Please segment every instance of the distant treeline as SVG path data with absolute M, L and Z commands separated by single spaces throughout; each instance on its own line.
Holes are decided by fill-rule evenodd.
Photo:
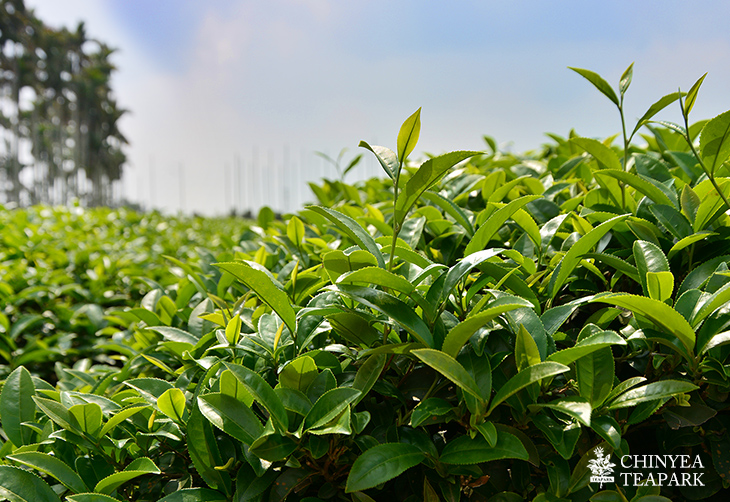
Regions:
M 114 50 L 101 41 L 87 37 L 83 22 L 74 30 L 50 28 L 36 17 L 32 9 L 26 8 L 23 0 L 0 0 L 0 163 L 0 202 L 14 202 L 22 205 L 44 203 L 66 203 L 72 198 L 79 198 L 84 205 L 108 205 L 113 199 L 113 184 L 121 178 L 125 155 L 122 148 L 127 142 L 118 129 L 118 122 L 125 110 L 118 108 L 109 80 L 116 67 L 109 60 Z

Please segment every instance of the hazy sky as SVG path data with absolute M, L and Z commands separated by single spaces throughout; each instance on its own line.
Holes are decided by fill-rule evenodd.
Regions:
M 313 200 L 303 180 L 336 174 L 312 153 L 319 150 L 333 156 L 347 146 L 346 161 L 357 152 L 360 139 L 394 148 L 400 123 L 419 107 L 423 107 L 419 152 L 439 153 L 455 149 L 484 149 L 483 134 L 492 135 L 502 146 L 519 152 L 540 147 L 549 131 L 565 136 L 572 127 L 583 136 L 604 137 L 621 131 L 616 107 L 567 66 L 592 68 L 615 86 L 623 70 L 634 61 L 634 80 L 626 98 L 628 120 L 636 120 L 657 98 L 681 88 L 686 90 L 705 72 L 709 72 L 693 112 L 695 119 L 708 118 L 730 109 L 730 1 L 635 1 L 535 0 L 529 1 L 255 0 L 25 0 L 48 25 L 73 27 L 84 19 L 88 34 L 120 49 L 114 59 L 119 69 L 112 82 L 120 105 L 130 110 L 121 127 L 130 142 L 123 190 L 127 198 L 173 212 L 181 208 L 211 214 L 267 203 L 277 209 L 294 210 L 303 199 Z M 349 180 L 378 173 L 373 161 L 356 168 Z M 660 115 L 665 120 L 679 121 L 678 106 Z M 232 167 L 236 156 L 240 157 L 242 175 L 237 178 Z

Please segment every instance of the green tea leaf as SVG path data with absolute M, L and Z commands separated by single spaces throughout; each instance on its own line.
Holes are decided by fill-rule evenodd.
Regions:
M 185 423 L 186 407 L 186 401 L 184 393 L 179 388 L 171 388 L 164 392 L 157 400 L 157 405 L 160 411 L 173 420 L 179 423 Z
M 191 411 L 187 424 L 187 449 L 195 469 L 209 487 L 230 494 L 231 482 L 230 476 L 225 472 L 215 469 L 216 466 L 224 465 L 218 448 L 213 429 L 209 422 L 205 419 L 196 402 Z
M 695 82 L 687 93 L 684 104 L 684 110 L 685 116 L 688 116 L 693 107 L 696 100 L 699 89 L 708 73 L 705 73 Z
M 590 403 L 586 398 L 571 396 L 540 404 L 529 405 L 530 410 L 539 410 L 543 408 L 548 408 L 556 410 L 566 414 L 574 418 L 586 426 L 591 426 L 591 419 L 592 407 Z
M 145 457 L 141 457 L 134 460 L 122 471 L 108 476 L 97 483 L 93 492 L 109 495 L 121 485 L 137 477 L 147 474 L 160 474 L 161 472 L 151 459 Z
M 382 268 L 386 268 L 382 254 L 380 250 L 370 234 L 357 222 L 348 216 L 338 211 L 329 208 L 318 206 L 305 206 L 309 209 L 323 216 L 332 222 L 341 231 L 350 238 L 362 249 L 370 253 L 376 258 L 378 265 Z
M 709 171 L 713 176 L 715 172 L 730 156 L 730 110 L 710 120 L 704 127 L 700 136 L 700 154 Z
M 671 298 L 674 287 L 674 277 L 672 273 L 668 271 L 663 271 L 661 272 L 647 272 L 646 276 L 648 295 L 651 298 L 664 302 Z
M 268 275 L 261 271 L 257 270 L 243 262 L 230 262 L 228 263 L 215 263 L 214 265 L 229 273 L 244 284 L 250 289 L 255 292 L 259 299 L 276 312 L 289 329 L 292 334 L 296 334 L 296 315 L 290 304 L 289 299 L 286 293 L 274 285 Z
M 23 469 L 6 465 L 0 465 L 0 497 L 6 498 L 11 502 L 60 502 L 59 498 L 49 485 L 36 475 Z
M 514 303 L 506 303 L 487 308 L 459 323 L 451 329 L 444 340 L 442 347 L 442 351 L 452 357 L 456 357 L 463 346 L 471 337 L 476 331 L 502 314 L 515 309 L 525 307 L 532 308 L 532 304 L 526 300 L 519 302 L 520 298 L 514 297 Z
M 569 367 L 562 364 L 550 361 L 545 361 L 528 367 L 518 373 L 507 381 L 497 392 L 492 401 L 487 414 L 489 414 L 500 404 L 508 398 L 531 384 L 546 378 L 569 371 Z
M 573 346 L 553 353 L 547 357 L 547 360 L 556 362 L 567 365 L 578 360 L 583 357 L 602 348 L 608 347 L 612 345 L 626 345 L 625 339 L 613 331 L 600 331 L 581 340 Z
M 294 245 L 298 247 L 304 239 L 305 235 L 305 230 L 303 222 L 296 216 L 294 216 L 288 221 L 286 233 L 289 239 Z
M 399 131 L 397 139 L 397 155 L 400 162 L 404 163 L 409 154 L 414 150 L 419 138 L 421 125 L 420 118 L 421 108 L 419 107 L 402 125 Z
M 522 460 L 528 460 L 529 456 L 527 451 L 519 439 L 506 431 L 498 431 L 497 442 L 492 447 L 481 434 L 471 438 L 467 435 L 459 437 L 448 442 L 438 459 L 441 463 L 462 465 L 469 464 L 479 464 L 490 461 L 510 458 Z
M 361 393 L 352 404 L 354 406 L 364 398 L 378 380 L 385 366 L 387 358 L 384 354 L 374 354 L 369 357 L 358 370 L 353 381 L 352 388 L 360 391 Z
M 661 381 L 650 383 L 646 385 L 629 390 L 620 395 L 608 403 L 609 410 L 633 406 L 643 402 L 651 401 L 671 397 L 680 394 L 691 392 L 699 388 L 690 382 L 678 380 L 661 380 Z
M 358 146 L 365 148 L 373 153 L 376 157 L 381 166 L 388 176 L 393 180 L 395 180 L 399 164 L 396 153 L 386 147 L 371 145 L 364 141 L 360 141 Z
M 243 366 L 236 364 L 224 362 L 225 365 L 253 396 L 255 400 L 265 408 L 269 413 L 272 420 L 279 430 L 286 431 L 289 423 L 286 411 L 281 401 L 267 382 L 263 378 L 253 371 Z
M 572 142 L 595 158 L 598 163 L 608 170 L 613 170 L 622 171 L 623 169 L 616 153 L 610 148 L 598 141 L 590 138 L 576 137 L 571 139 Z
M 515 340 L 515 359 L 518 372 L 523 370 L 528 367 L 537 364 L 541 362 L 540 352 L 535 341 L 528 331 L 525 329 L 524 325 L 520 325 Z
M 216 427 L 244 443 L 249 445 L 263 433 L 263 426 L 251 409 L 243 403 L 228 395 L 215 393 L 198 396 L 198 403 L 201 413 Z
M 434 184 L 453 166 L 479 153 L 472 151 L 456 151 L 431 158 L 423 163 L 409 180 L 397 199 L 395 209 L 395 221 L 399 224 L 404 220 L 411 208 L 417 201 L 420 197 L 422 193 L 428 189 Z
M 406 295 L 410 295 L 415 289 L 414 285 L 403 277 L 378 267 L 366 267 L 341 275 L 337 280 L 338 284 L 366 283 L 372 284 L 400 292 Z
M 650 298 L 622 293 L 613 293 L 594 298 L 590 301 L 611 304 L 631 310 L 637 315 L 649 321 L 661 330 L 674 336 L 681 341 L 689 354 L 693 353 L 695 342 L 695 332 L 685 318 L 670 306 L 660 301 Z
M 305 392 L 308 387 L 317 376 L 318 372 L 315 360 L 308 356 L 300 356 L 292 361 L 283 368 L 279 375 L 279 382 L 282 386 Z
M 633 67 L 634 63 L 632 62 L 622 75 L 619 84 L 619 90 L 622 96 L 626 92 L 629 87 L 632 80 L 633 72 Z
M 224 502 L 227 500 L 225 496 L 216 491 L 205 488 L 184 488 L 176 491 L 158 500 L 157 502 Z
M 410 352 L 428 365 L 459 386 L 461 389 L 482 401 L 486 400 L 490 396 L 481 396 L 479 388 L 474 380 L 457 360 L 445 353 L 434 349 L 417 349 Z
M 89 489 L 76 472 L 60 459 L 45 453 L 37 452 L 25 452 L 6 456 L 6 458 L 48 474 L 61 483 L 70 490 L 77 493 L 87 492 Z
M 614 169 L 607 169 L 594 173 L 598 177 L 609 177 L 614 178 L 630 186 L 653 201 L 658 204 L 674 207 L 674 202 L 663 191 L 640 175 L 635 174 Z
M 415 310 L 399 299 L 385 292 L 369 288 L 346 285 L 338 285 L 337 290 L 349 297 L 368 307 L 376 310 L 391 318 L 419 341 L 427 346 L 432 347 L 434 343 L 431 332 L 427 325 L 418 315 Z
M 611 87 L 601 76 L 594 72 L 586 69 L 567 67 L 582 76 L 591 83 L 602 93 L 612 101 L 615 105 L 619 106 L 619 100 L 615 92 Z
M 484 250 L 487 244 L 508 219 L 520 209 L 529 203 L 542 197 L 541 195 L 527 195 L 514 200 L 498 210 L 493 214 L 478 228 L 469 242 L 463 254 L 467 256 L 479 251 Z
M 645 113 L 639 120 L 636 125 L 629 138 L 633 137 L 639 129 L 649 121 L 652 117 L 672 103 L 680 99 L 683 93 L 679 92 L 675 92 L 662 97 L 658 101 L 651 105 L 649 109 Z
M 425 453 L 413 445 L 401 443 L 387 443 L 370 448 L 357 458 L 353 464 L 347 479 L 346 493 L 356 492 L 368 489 L 390 480 L 398 476 L 408 469 L 420 464 L 426 457 Z
M 607 233 L 617 224 L 625 220 L 629 215 L 621 215 L 612 218 L 602 223 L 580 238 L 568 251 L 564 256 L 558 266 L 553 273 L 549 285 L 550 297 L 554 298 L 558 293 L 567 280 L 569 276 L 578 265 L 583 255 L 589 252 L 603 237 Z
M 277 434 L 269 434 L 260 437 L 250 446 L 249 451 L 253 454 L 260 458 L 270 462 L 274 462 L 284 460 L 295 451 L 297 447 L 297 443 L 290 437 Z
M 24 422 L 34 422 L 36 407 L 33 400 L 35 393 L 35 388 L 30 374 L 24 366 L 19 366 L 8 375 L 0 393 L 0 416 L 2 420 L 2 428 L 10 441 L 17 446 L 29 445 L 33 440 L 33 430 L 20 425 Z
M 330 422 L 335 418 L 362 394 L 359 390 L 350 388 L 340 387 L 325 392 L 314 404 L 304 420 L 304 431 L 320 427 Z

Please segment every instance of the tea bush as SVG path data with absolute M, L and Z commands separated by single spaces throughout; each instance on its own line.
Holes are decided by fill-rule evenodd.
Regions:
M 147 295 L 127 309 L 97 301 L 106 326 L 79 335 L 90 348 L 73 366 L 57 362 L 54 382 L 38 368 L 16 363 L 28 347 L 6 346 L 9 373 L 0 394 L 0 417 L 5 440 L 0 450 L 0 494 L 11 500 L 100 500 L 316 501 L 337 500 L 626 501 L 699 500 L 727 490 L 730 472 L 727 400 L 730 389 L 730 243 L 729 112 L 689 126 L 689 118 L 702 78 L 686 93 L 673 93 L 654 103 L 627 136 L 622 99 L 631 82 L 631 66 L 620 80 L 618 95 L 597 73 L 575 68 L 619 108 L 623 145 L 570 134 L 526 155 L 504 154 L 488 136 L 489 152 L 449 152 L 415 164 L 408 160 L 420 133 L 420 109 L 403 123 L 394 149 L 360 143 L 375 156 L 388 177 L 347 185 L 340 179 L 311 186 L 319 203 L 276 221 L 268 210 L 239 239 L 223 238 L 228 248 L 170 256 L 168 267 L 150 265 Z M 631 455 L 686 455 L 701 465 L 701 486 L 659 486 L 618 483 L 608 487 L 589 481 L 600 459 Z M 658 111 L 678 102 L 683 125 L 651 122 Z M 102 291 L 129 290 L 123 274 Z M 4 321 L 6 345 L 20 320 Z M 51 338 L 47 350 L 58 350 L 64 341 Z M 25 328 L 43 342 L 40 330 Z

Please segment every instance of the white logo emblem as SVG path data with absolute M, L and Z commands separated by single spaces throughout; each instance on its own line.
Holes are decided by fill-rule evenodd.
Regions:
M 610 483 L 614 482 L 613 471 L 616 464 L 610 462 L 610 454 L 604 455 L 603 448 L 599 447 L 595 449 L 596 458 L 588 461 L 588 466 L 592 473 L 593 474 L 590 479 L 590 482 L 595 483 L 599 483 L 599 488 L 602 488 L 604 483 Z

